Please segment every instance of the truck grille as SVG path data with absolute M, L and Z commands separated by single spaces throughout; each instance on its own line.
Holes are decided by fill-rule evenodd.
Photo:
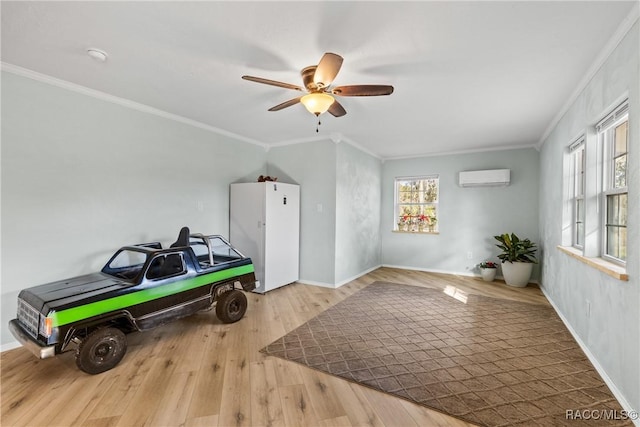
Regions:
M 35 338 L 37 338 L 39 325 L 39 312 L 23 300 L 18 298 L 18 306 L 17 317 L 18 321 L 22 324 L 27 332 Z

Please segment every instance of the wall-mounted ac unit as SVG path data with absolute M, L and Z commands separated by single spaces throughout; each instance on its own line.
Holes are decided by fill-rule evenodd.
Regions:
M 462 171 L 459 174 L 459 185 L 462 187 L 495 186 L 507 186 L 510 182 L 510 169 L 497 169 L 495 170 Z

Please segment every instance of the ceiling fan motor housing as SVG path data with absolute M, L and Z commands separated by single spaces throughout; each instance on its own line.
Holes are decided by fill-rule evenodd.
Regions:
M 317 91 L 321 89 L 314 81 L 314 77 L 317 66 L 316 65 L 312 66 L 308 66 L 301 70 L 301 76 L 305 87 L 308 91 L 313 92 Z

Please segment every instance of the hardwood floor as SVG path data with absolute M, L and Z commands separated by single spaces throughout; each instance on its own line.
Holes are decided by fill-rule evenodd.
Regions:
M 385 268 L 380 268 L 337 289 L 330 289 L 295 283 L 262 295 L 250 294 L 247 314 L 240 322 L 230 325 L 220 323 L 213 312 L 204 312 L 144 333 L 128 335 L 129 348 L 124 360 L 113 370 L 93 377 L 76 369 L 73 353 L 67 353 L 52 359 L 38 360 L 23 348 L 3 352 L 0 360 L 1 411 L 0 425 L 8 426 L 233 426 L 465 426 L 469 424 L 398 398 L 277 358 L 264 356 L 259 350 L 276 339 L 362 288 L 377 280 L 443 289 L 447 293 L 470 293 L 537 304 L 549 304 L 537 287 L 512 288 L 499 281 L 488 283 L 476 278 Z

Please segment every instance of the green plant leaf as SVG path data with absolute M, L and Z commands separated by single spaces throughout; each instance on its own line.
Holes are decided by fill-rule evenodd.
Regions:
M 515 233 L 505 234 L 493 237 L 500 243 L 495 245 L 503 252 L 497 256 L 503 262 L 512 262 L 516 261 L 533 263 L 537 263 L 537 259 L 535 257 L 536 245 L 528 239 L 520 239 Z

